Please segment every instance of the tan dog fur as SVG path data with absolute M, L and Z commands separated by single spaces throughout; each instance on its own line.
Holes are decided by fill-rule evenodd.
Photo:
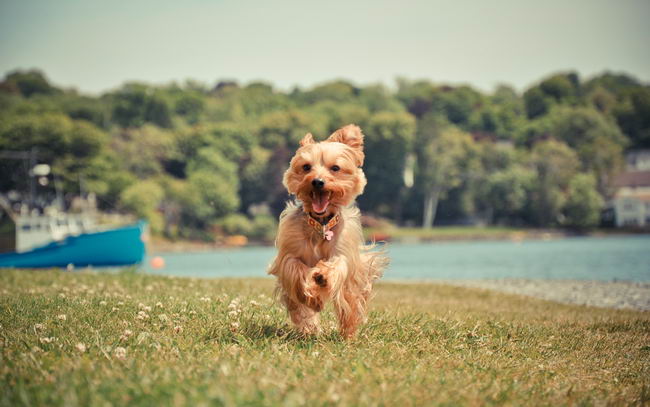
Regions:
M 277 277 L 278 285 L 277 289 L 294 325 L 303 335 L 320 333 L 319 314 L 327 301 L 332 301 L 339 321 L 340 333 L 347 338 L 354 336 L 360 324 L 365 321 L 367 308 L 374 281 L 380 277 L 388 259 L 380 252 L 370 250 L 372 246 L 365 246 L 360 221 L 360 212 L 354 203 L 356 197 L 362 193 L 367 181 L 361 167 L 364 161 L 363 142 L 364 137 L 359 127 L 348 125 L 336 131 L 325 141 L 316 143 L 310 133 L 304 137 L 284 176 L 283 182 L 289 193 L 295 196 L 303 205 L 289 203 L 281 215 L 276 243 L 278 253 L 269 269 L 269 273 Z M 325 183 L 323 189 L 327 195 L 331 193 L 324 217 L 329 217 L 339 214 L 339 223 L 333 227 L 333 237 L 329 240 L 307 223 L 306 216 L 313 216 L 313 179 L 322 179 Z

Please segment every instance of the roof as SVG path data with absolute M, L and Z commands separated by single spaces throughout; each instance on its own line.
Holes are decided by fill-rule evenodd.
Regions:
M 650 170 L 648 171 L 629 171 L 619 174 L 614 180 L 614 185 L 619 188 L 624 187 L 650 187 Z
M 650 195 L 646 194 L 633 194 L 631 195 L 617 195 L 615 196 L 615 200 L 629 200 L 645 202 L 650 202 Z

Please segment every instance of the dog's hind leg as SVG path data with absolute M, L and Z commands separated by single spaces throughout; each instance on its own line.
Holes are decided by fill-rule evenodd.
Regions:
M 285 302 L 292 322 L 300 333 L 307 335 L 313 335 L 321 332 L 320 324 L 319 313 L 305 305 L 285 298 Z

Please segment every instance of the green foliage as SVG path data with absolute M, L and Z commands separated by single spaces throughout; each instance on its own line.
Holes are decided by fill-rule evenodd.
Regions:
M 220 172 L 214 172 L 208 169 L 201 169 L 191 172 L 187 180 L 188 184 L 187 195 L 187 211 L 186 216 L 194 221 L 197 225 L 204 226 L 212 220 L 226 215 L 234 211 L 238 208 L 240 202 L 237 194 L 238 186 L 236 175 L 233 165 L 224 163 Z
M 445 119 L 435 115 L 430 115 L 424 117 L 418 124 L 418 129 L 416 142 L 418 147 L 416 151 L 417 157 L 417 183 L 424 192 L 423 227 L 432 227 L 435 217 L 439 199 L 445 197 L 446 193 L 453 188 L 459 186 L 463 181 L 463 177 L 467 174 L 463 171 L 471 165 L 471 156 L 475 147 L 473 140 L 469 134 L 463 132 L 456 127 L 448 124 Z
M 600 222 L 600 214 L 603 207 L 604 203 L 596 187 L 596 180 L 593 175 L 581 173 L 573 177 L 568 185 L 567 198 L 564 208 L 564 212 L 565 218 L 563 223 L 568 226 L 577 229 L 585 229 L 597 226 Z
M 529 194 L 535 181 L 535 173 L 531 170 L 525 167 L 518 165 L 514 165 L 505 169 L 494 172 L 490 174 L 481 186 L 482 202 L 490 211 L 491 215 L 491 220 L 500 223 L 508 223 L 509 220 L 520 218 L 522 209 L 524 208 Z
M 171 113 L 171 109 L 167 101 L 160 92 L 143 85 L 137 84 L 128 84 L 110 96 L 113 105 L 112 114 L 112 120 L 119 125 L 123 127 L 129 127 L 140 126 L 148 122 L 164 128 L 171 127 L 172 123 Z
M 642 88 L 636 88 L 628 93 L 625 98 L 624 102 L 614 108 L 614 114 L 621 129 L 631 140 L 633 147 L 640 148 L 650 148 L 650 88 L 646 86 Z
M 120 209 L 153 219 L 155 230 L 170 236 L 201 236 L 211 240 L 211 227 L 234 215 L 272 212 L 270 217 L 247 218 L 250 238 L 268 240 L 276 218 L 289 197 L 280 180 L 301 138 L 310 131 L 320 141 L 341 126 L 352 122 L 361 126 L 366 136 L 364 170 L 369 182 L 359 202 L 363 210 L 401 224 L 472 222 L 504 223 L 522 225 L 581 227 L 567 207 L 573 196 L 592 196 L 571 182 L 579 173 L 594 177 L 599 198 L 607 200 L 615 174 L 622 170 L 624 149 L 650 147 L 650 87 L 627 75 L 606 73 L 581 82 L 575 73 L 557 73 L 544 78 L 521 94 L 503 84 L 488 94 L 469 87 L 398 79 L 396 92 L 379 84 L 360 86 L 341 80 L 327 82 L 314 87 L 283 92 L 262 81 L 241 85 L 231 81 L 221 81 L 213 88 L 196 82 L 158 86 L 130 83 L 99 97 L 83 96 L 75 91 L 56 88 L 39 71 L 18 71 L 7 75 L 0 84 L 0 151 L 38 151 L 38 161 L 51 165 L 67 197 L 73 197 L 82 182 L 85 191 L 97 193 L 102 210 Z M 25 162 L 9 160 L 0 163 L 0 192 L 15 190 L 26 192 Z M 157 184 L 164 193 L 152 195 L 158 204 L 147 202 L 139 209 L 136 196 L 141 183 L 153 190 Z
M 42 72 L 38 70 L 31 70 L 27 71 L 15 71 L 7 75 L 2 83 L 0 83 L 0 89 L 13 93 L 18 93 L 27 98 L 37 95 L 52 95 L 61 92 L 57 88 L 53 87 Z
M 368 180 L 368 184 L 364 193 L 360 199 L 361 206 L 383 216 L 394 218 L 399 218 L 400 204 L 404 194 L 404 173 L 408 155 L 412 152 L 416 125 L 412 116 L 406 113 L 381 112 L 372 116 L 364 128 L 366 157 L 364 167 L 364 171 Z M 386 199 L 391 196 L 395 199 Z
M 615 123 L 596 111 L 591 109 L 579 108 L 581 109 L 568 109 L 560 111 L 557 115 L 556 121 L 551 131 L 557 138 L 564 141 L 576 151 L 581 162 L 582 170 L 592 172 L 596 177 L 599 191 L 605 194 L 612 178 L 623 168 L 623 149 L 629 143 Z
M 236 213 L 228 215 L 221 219 L 216 223 L 223 231 L 226 235 L 241 235 L 250 236 L 253 228 L 251 221 L 244 215 Z
M 140 217 L 148 220 L 152 231 L 157 233 L 162 231 L 163 227 L 163 219 L 158 210 L 161 201 L 164 195 L 163 189 L 154 181 L 150 180 L 146 180 L 135 183 L 127 188 L 122 192 L 120 201 L 124 209 L 131 212 Z
M 532 151 L 530 160 L 537 177 L 536 181 L 532 187 L 531 196 L 528 215 L 533 224 L 544 227 L 555 226 L 562 223 L 563 217 L 561 211 L 566 201 L 566 193 L 570 181 L 577 171 L 579 166 L 579 161 L 575 152 L 565 144 L 557 141 L 550 140 L 536 144 Z
M 255 216 L 252 221 L 252 227 L 250 236 L 254 238 L 263 240 L 267 242 L 273 242 L 275 238 L 277 229 L 277 222 L 275 217 L 268 215 L 259 214 Z

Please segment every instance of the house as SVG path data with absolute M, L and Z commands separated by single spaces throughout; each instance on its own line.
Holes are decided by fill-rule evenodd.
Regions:
M 626 155 L 627 171 L 617 176 L 614 181 L 614 187 L 617 188 L 613 198 L 609 204 L 609 209 L 613 213 L 615 226 L 620 227 L 650 227 L 650 151 L 645 150 L 631 152 Z

